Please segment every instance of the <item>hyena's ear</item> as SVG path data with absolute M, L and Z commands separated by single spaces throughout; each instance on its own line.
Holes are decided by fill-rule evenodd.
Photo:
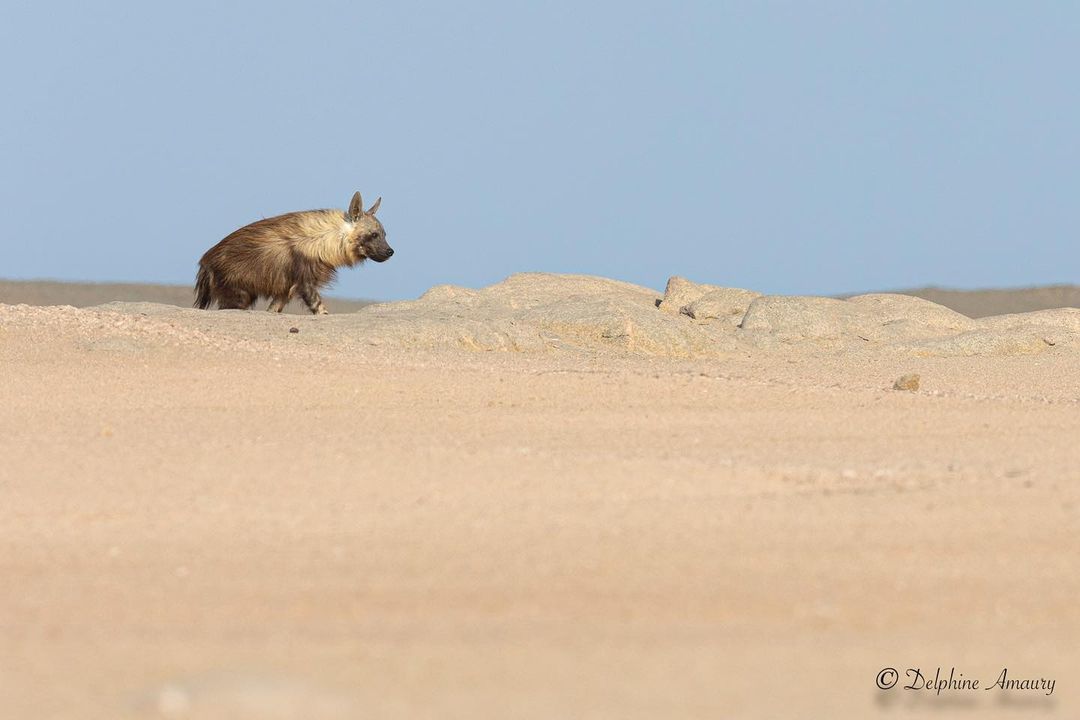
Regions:
M 363 212 L 362 207 L 362 198 L 360 192 L 356 191 L 351 200 L 347 216 L 349 220 L 355 221 L 360 217 Z
M 370 215 L 374 215 L 379 207 L 381 202 L 381 195 L 374 203 L 369 210 L 365 212 Z

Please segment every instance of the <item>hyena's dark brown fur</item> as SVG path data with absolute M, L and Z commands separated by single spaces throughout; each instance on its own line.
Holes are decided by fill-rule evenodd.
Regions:
M 279 312 L 297 294 L 314 314 L 327 314 L 318 290 L 333 280 L 337 269 L 344 266 L 351 267 L 369 258 L 377 262 L 386 261 L 394 252 L 386 242 L 385 230 L 375 215 L 382 198 L 377 200 L 369 210 L 363 210 L 362 197 L 358 191 L 353 197 L 348 211 L 318 210 L 291 213 L 258 221 L 234 231 L 205 253 L 200 261 L 195 286 L 195 307 L 206 309 L 215 301 L 220 309 L 248 309 L 260 296 L 272 298 L 268 310 Z

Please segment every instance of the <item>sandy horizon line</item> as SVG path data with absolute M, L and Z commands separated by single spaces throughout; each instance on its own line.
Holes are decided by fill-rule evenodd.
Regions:
M 55 305 L 70 305 L 76 307 L 89 307 L 110 302 L 152 302 L 189 308 L 192 303 L 192 285 L 126 281 L 77 281 L 42 278 L 28 279 L 14 279 L 0 278 L 0 304 Z M 921 297 L 973 318 L 1065 307 L 1080 307 L 1080 285 L 1063 283 L 1040 285 L 971 289 L 929 285 L 913 288 L 872 290 L 829 294 L 825 297 L 847 298 L 870 291 Z M 330 312 L 354 312 L 367 305 L 395 301 L 376 298 L 362 298 L 341 296 L 331 292 L 325 295 Z M 288 312 L 303 313 L 307 310 L 294 301 L 288 308 Z M 709 278 L 694 278 L 701 282 L 708 282 Z

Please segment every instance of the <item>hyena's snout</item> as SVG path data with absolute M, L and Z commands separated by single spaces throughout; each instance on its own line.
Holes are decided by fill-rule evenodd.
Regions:
M 384 262 L 390 258 L 394 254 L 394 250 L 384 241 L 378 246 L 374 247 L 370 252 L 371 259 L 377 262 Z

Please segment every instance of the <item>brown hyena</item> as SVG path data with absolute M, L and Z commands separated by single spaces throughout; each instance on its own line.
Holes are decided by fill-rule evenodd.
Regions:
M 352 267 L 368 258 L 382 263 L 393 255 L 393 249 L 387 244 L 385 230 L 375 215 L 382 198 L 377 199 L 369 210 L 363 210 L 361 194 L 356 192 L 346 213 L 336 210 L 316 210 L 290 213 L 258 221 L 234 231 L 205 253 L 200 261 L 195 286 L 195 307 L 206 309 L 215 301 L 220 309 L 248 309 L 261 296 L 272 298 L 268 310 L 279 312 L 297 294 L 314 314 L 327 314 L 319 290 L 334 279 L 337 268 L 346 266 Z

